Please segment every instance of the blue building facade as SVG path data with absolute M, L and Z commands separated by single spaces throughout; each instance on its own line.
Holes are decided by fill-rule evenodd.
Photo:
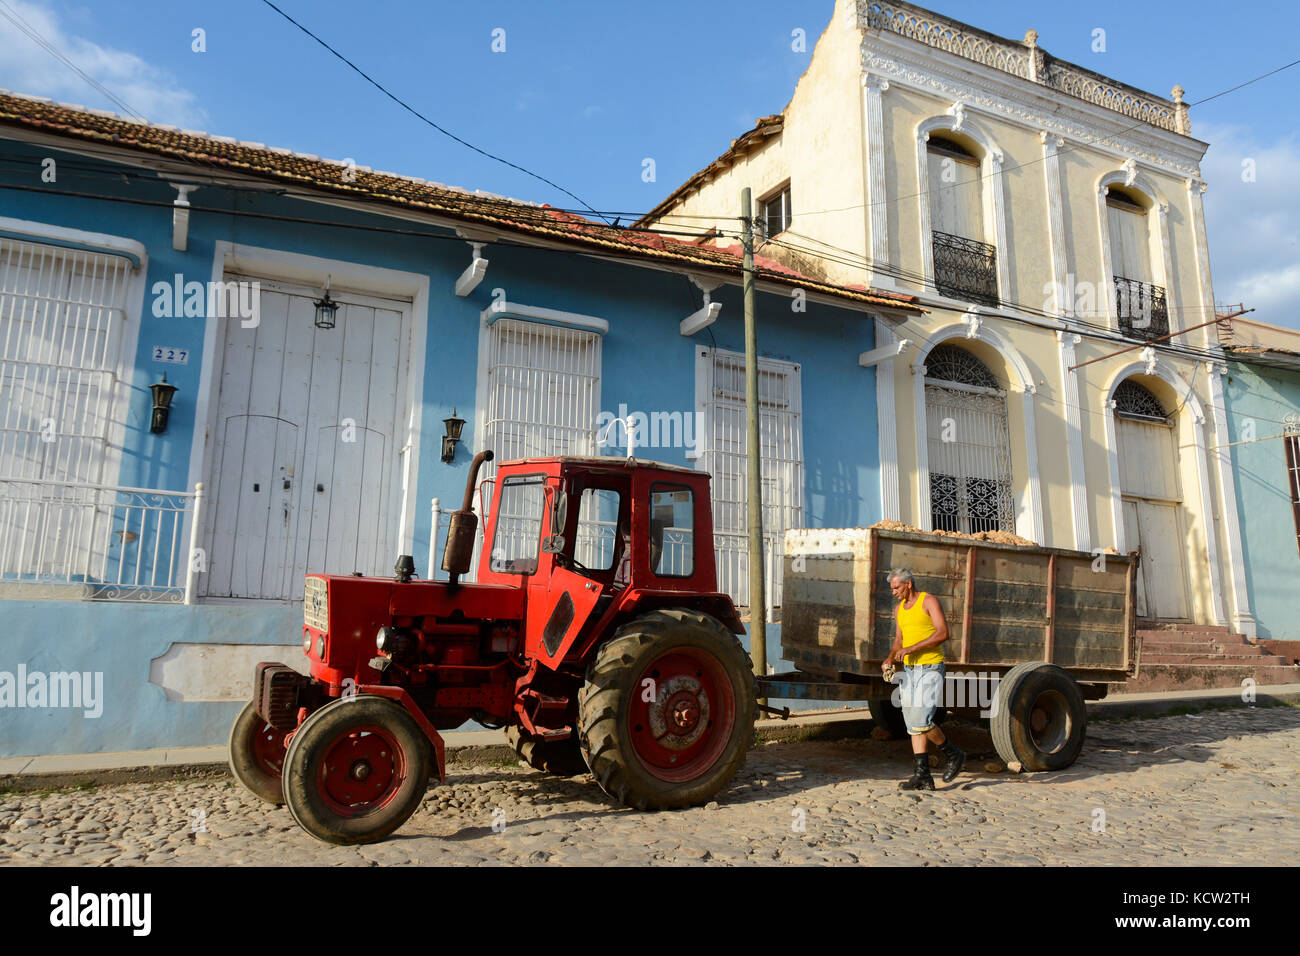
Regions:
M 299 660 L 303 572 L 388 574 L 398 553 L 413 554 L 420 577 L 433 573 L 474 452 L 490 446 L 502 458 L 563 453 L 625 454 L 626 430 L 614 418 L 635 422 L 636 456 L 712 471 L 721 586 L 748 604 L 743 538 L 743 312 L 738 258 L 681 243 L 603 228 L 552 211 L 214 137 L 184 134 L 3 94 L 0 100 L 0 364 L 0 756 L 118 751 L 220 744 L 248 693 L 258 659 Z M 875 326 L 916 310 L 906 302 L 772 269 L 758 283 L 765 517 L 773 555 L 784 527 L 864 526 L 881 518 L 875 371 L 857 359 L 875 346 Z M 173 393 L 164 430 L 155 431 L 155 390 L 164 377 Z M 466 422 L 451 462 L 442 460 L 448 419 Z M 779 660 L 779 627 L 771 627 L 768 660 Z
M 1226 349 L 1229 359 L 1224 398 L 1227 409 L 1233 466 L 1238 490 L 1237 502 L 1247 583 L 1259 639 L 1298 642 L 1293 646 L 1300 650 L 1300 622 L 1297 618 L 1297 588 L 1300 584 L 1300 333 L 1276 328 L 1264 337 L 1272 339 L 1275 347 L 1241 346 Z

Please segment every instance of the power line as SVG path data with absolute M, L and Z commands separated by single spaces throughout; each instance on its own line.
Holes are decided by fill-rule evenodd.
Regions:
M 596 211 L 579 196 L 541 175 L 487 151 L 457 136 L 430 119 L 376 81 L 340 52 L 285 12 L 269 0 L 261 1 L 323 47 L 395 103 L 434 129 L 458 143 L 484 156 L 530 176 L 573 198 L 586 209 L 597 215 Z
M 86 82 L 130 116 L 143 119 L 142 114 L 126 103 L 75 64 L 31 26 L 15 11 L 4 0 L 0 0 L 0 15 L 5 17 L 34 42 L 76 73 Z

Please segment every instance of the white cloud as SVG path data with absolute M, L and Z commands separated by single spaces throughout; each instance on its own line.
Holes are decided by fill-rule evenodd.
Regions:
M 1212 143 L 1201 168 L 1209 186 L 1205 196 L 1206 219 L 1216 300 L 1222 303 L 1242 303 L 1257 310 L 1250 318 L 1277 325 L 1300 328 L 1300 136 L 1291 131 L 1268 142 L 1243 127 L 1204 124 L 1195 130 L 1197 136 Z
M 5 0 L 9 8 L 31 28 L 68 59 L 147 120 L 189 127 L 202 126 L 207 118 L 193 93 L 180 87 L 168 72 L 151 65 L 133 53 L 101 46 L 88 38 L 66 33 L 54 11 L 24 0 Z M 16 26 L 0 11 L 0 88 L 123 113 L 122 108 L 108 99 Z

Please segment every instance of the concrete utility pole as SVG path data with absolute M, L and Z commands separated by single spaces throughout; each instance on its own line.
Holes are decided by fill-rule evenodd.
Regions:
M 750 651 L 755 673 L 759 676 L 766 675 L 766 605 L 763 540 L 760 425 L 758 406 L 758 362 L 755 314 L 755 292 L 751 190 L 746 188 L 742 190 L 743 298 L 744 306 L 746 395 L 749 556 L 750 580 Z

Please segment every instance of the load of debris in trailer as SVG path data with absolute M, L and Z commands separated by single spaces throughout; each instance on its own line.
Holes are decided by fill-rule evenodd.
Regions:
M 1024 547 L 1037 547 L 1034 543 L 1013 533 L 999 530 L 968 533 L 944 530 L 935 530 L 929 531 L 892 520 L 883 520 L 871 525 L 874 529 L 894 531 L 970 540 L 972 539 L 1005 545 Z M 1106 554 L 1119 554 L 1117 550 L 1112 547 L 1104 549 Z

